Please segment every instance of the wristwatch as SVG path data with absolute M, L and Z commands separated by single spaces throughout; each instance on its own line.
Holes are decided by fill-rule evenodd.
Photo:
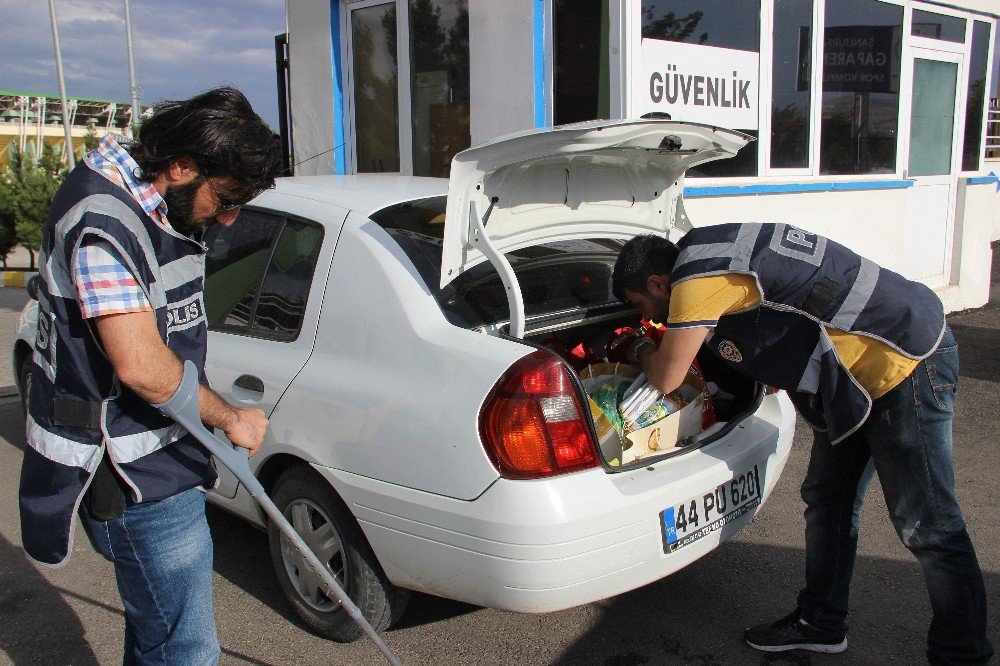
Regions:
M 629 360 L 632 365 L 639 365 L 639 354 L 642 349 L 648 346 L 649 347 L 656 348 L 656 342 L 647 337 L 642 337 L 637 341 L 636 341 L 628 351 L 627 355 Z

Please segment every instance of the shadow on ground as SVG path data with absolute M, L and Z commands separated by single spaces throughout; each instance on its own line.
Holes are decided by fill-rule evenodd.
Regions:
M 3 626 L 0 636 L 0 650 L 14 665 L 70 663 L 66 655 L 72 655 L 71 662 L 78 665 L 99 664 L 98 660 L 90 649 L 82 623 L 57 588 L 51 585 L 29 560 L 20 546 L 12 544 L 0 535 L 0 562 L 4 563 L 0 571 L 0 616 Z
M 779 618 L 794 607 L 795 593 L 804 571 L 804 552 L 798 549 L 730 542 L 714 553 L 670 577 L 640 589 L 599 603 L 603 617 L 557 660 L 557 664 L 620 666 L 636 666 L 642 664 L 730 664 L 739 662 L 766 664 L 827 664 L 924 663 L 925 632 L 930 620 L 930 608 L 920 569 L 916 561 L 858 557 L 854 578 L 849 652 L 841 656 L 800 653 L 762 655 L 743 644 L 742 635 L 746 626 Z M 1000 574 L 987 573 L 987 598 L 1000 599 Z M 994 621 L 990 628 L 993 645 L 998 645 L 1000 629 Z

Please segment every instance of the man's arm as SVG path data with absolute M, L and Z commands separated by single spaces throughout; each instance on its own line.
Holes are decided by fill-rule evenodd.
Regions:
M 120 381 L 149 403 L 162 403 L 172 397 L 180 384 L 183 373 L 183 362 L 163 342 L 159 335 L 153 310 L 104 315 L 93 318 L 103 346 Z M 267 424 L 263 410 L 251 408 L 238 408 L 231 405 L 208 387 L 200 385 L 199 402 L 201 420 L 210 426 L 221 428 L 233 444 L 249 449 L 252 456 L 262 443 Z
M 677 389 L 683 382 L 696 356 L 710 329 L 706 327 L 690 327 L 666 330 L 658 347 L 651 344 L 636 348 L 637 362 L 652 385 L 665 394 Z

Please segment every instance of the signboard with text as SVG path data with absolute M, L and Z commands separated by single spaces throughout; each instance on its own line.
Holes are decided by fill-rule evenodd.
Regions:
M 672 119 L 701 123 L 742 130 L 756 130 L 758 126 L 759 53 L 754 52 L 644 38 L 641 47 L 642 71 L 641 114 L 652 112 L 665 112 L 670 114 Z
M 897 93 L 899 89 L 901 34 L 899 26 L 862 26 L 831 26 L 825 29 L 824 43 L 823 90 L 827 92 L 884 93 Z

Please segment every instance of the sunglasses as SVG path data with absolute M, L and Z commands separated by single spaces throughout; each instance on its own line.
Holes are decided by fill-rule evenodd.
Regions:
M 228 212 L 240 209 L 256 196 L 256 194 L 252 194 L 248 196 L 236 197 L 224 197 L 219 193 L 208 177 L 205 177 L 205 180 L 209 186 L 218 203 L 215 213 L 219 213 Z

